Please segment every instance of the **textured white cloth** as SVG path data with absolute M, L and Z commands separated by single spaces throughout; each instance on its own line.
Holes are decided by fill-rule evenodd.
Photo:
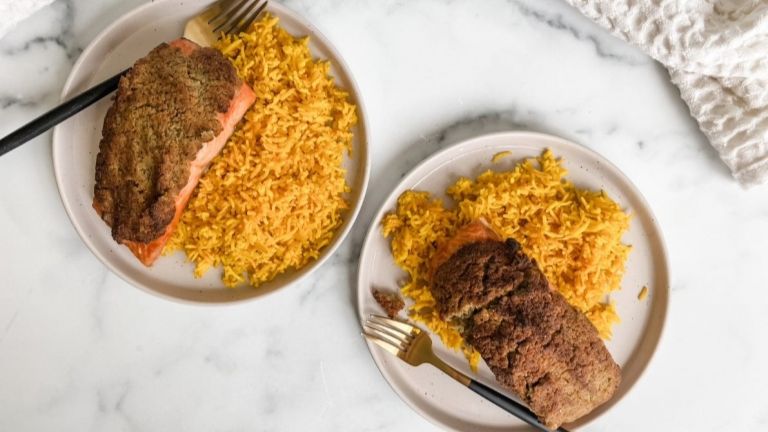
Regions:
M 736 179 L 745 187 L 768 182 L 768 80 L 768 1 L 762 0 L 565 0 L 585 15 L 623 39 L 636 45 L 668 68 L 673 83 L 679 87 L 681 95 L 702 130 Z
M 0 38 L 4 37 L 9 30 L 22 21 L 43 7 L 51 3 L 54 0 L 0 0 Z

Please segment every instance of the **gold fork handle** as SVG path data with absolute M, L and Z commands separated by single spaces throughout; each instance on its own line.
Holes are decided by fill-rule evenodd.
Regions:
M 429 362 L 431 364 L 473 391 L 477 394 L 513 415 L 539 430 L 549 432 L 550 430 L 539 421 L 535 414 L 526 407 L 501 393 L 481 383 L 470 378 L 447 364 L 433 353 Z M 565 428 L 558 428 L 556 432 L 568 432 Z
M 432 352 L 428 362 L 448 375 L 465 386 L 469 386 L 472 381 L 469 377 L 465 375 L 446 363 Z

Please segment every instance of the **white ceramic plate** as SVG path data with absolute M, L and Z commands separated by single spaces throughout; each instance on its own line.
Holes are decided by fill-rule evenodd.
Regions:
M 381 221 L 384 214 L 394 210 L 398 196 L 408 189 L 425 190 L 449 202 L 443 191 L 460 176 L 475 177 L 487 169 L 508 170 L 523 158 L 538 156 L 547 147 L 558 157 L 562 157 L 570 180 L 581 188 L 602 189 L 633 215 L 631 225 L 623 240 L 633 247 L 627 263 L 621 291 L 611 295 L 623 322 L 614 327 L 614 336 L 606 345 L 622 370 L 622 384 L 613 399 L 588 416 L 569 426 L 573 428 L 584 425 L 615 405 L 635 384 L 651 359 L 660 338 L 667 311 L 669 279 L 667 257 L 660 230 L 649 207 L 639 192 L 617 168 L 599 155 L 584 147 L 556 137 L 528 132 L 508 132 L 478 137 L 458 144 L 428 158 L 407 175 L 389 196 L 373 220 L 362 250 L 359 270 L 357 306 L 360 319 L 372 313 L 382 313 L 371 294 L 371 287 L 395 289 L 406 276 L 393 261 L 388 242 L 381 233 Z M 413 368 L 369 342 L 369 351 L 384 377 L 404 401 L 426 418 L 447 429 L 458 431 L 515 431 L 530 430 L 522 422 L 471 392 L 430 366 Z M 433 341 L 438 356 L 466 374 L 473 376 L 462 354 L 445 348 L 434 335 Z M 501 391 L 488 367 L 483 362 L 475 378 Z M 491 162 L 492 155 L 508 149 L 513 153 L 496 164 Z M 642 302 L 636 298 L 642 286 L 649 286 L 649 296 Z
M 95 164 L 104 116 L 112 100 L 106 98 L 58 126 L 54 129 L 52 154 L 56 179 L 63 204 L 74 226 L 90 250 L 111 270 L 133 285 L 167 298 L 193 302 L 218 303 L 238 301 L 257 297 L 285 286 L 307 275 L 323 263 L 335 250 L 349 231 L 359 211 L 367 184 L 369 169 L 366 116 L 359 90 L 341 56 L 317 29 L 301 17 L 278 3 L 270 2 L 267 10 L 280 18 L 281 25 L 295 36 L 310 36 L 310 48 L 314 57 L 331 61 L 331 72 L 339 85 L 348 91 L 358 108 L 359 125 L 355 128 L 352 157 L 345 160 L 348 182 L 353 190 L 349 195 L 351 209 L 345 213 L 343 225 L 338 229 L 333 240 L 318 259 L 299 270 L 288 272 L 256 289 L 247 286 L 231 289 L 222 286 L 219 271 L 210 271 L 201 279 L 193 278 L 193 265 L 186 262 L 183 253 L 161 258 L 150 268 L 144 267 L 125 247 L 115 243 L 106 224 L 98 217 L 92 207 Z M 63 89 L 62 100 L 78 93 L 126 68 L 161 42 L 181 37 L 185 21 L 205 8 L 210 0 L 190 1 L 161 0 L 146 4 L 125 15 L 101 33 L 85 50 L 76 63 Z

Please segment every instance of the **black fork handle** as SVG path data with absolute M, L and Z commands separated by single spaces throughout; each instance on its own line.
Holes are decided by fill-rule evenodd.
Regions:
M 548 432 L 551 431 L 541 424 L 536 416 L 529 409 L 506 396 L 487 386 L 474 380 L 471 380 L 468 387 L 482 397 L 498 406 L 511 414 L 524 421 L 538 430 Z M 556 430 L 556 432 L 569 432 L 561 427 Z
M 116 90 L 120 79 L 127 71 L 126 70 L 102 82 L 43 114 L 10 134 L 0 139 L 0 156 L 16 148 L 46 131 L 79 112 Z

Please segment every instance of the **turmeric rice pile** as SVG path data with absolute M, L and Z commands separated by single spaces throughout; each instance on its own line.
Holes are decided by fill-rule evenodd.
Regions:
M 200 277 L 215 265 L 223 268 L 222 280 L 227 287 L 245 283 L 258 286 L 290 268 L 299 268 L 318 257 L 322 248 L 327 245 L 342 222 L 341 215 L 349 206 L 343 195 L 349 191 L 342 165 L 345 152 L 351 152 L 352 128 L 357 122 L 355 107 L 348 99 L 347 93 L 337 87 L 329 73 L 330 63 L 313 61 L 308 45 L 308 38 L 296 39 L 279 26 L 277 18 L 269 15 L 254 23 L 247 33 L 225 36 L 216 47 L 232 61 L 240 76 L 254 91 L 257 98 L 220 154 L 214 160 L 196 190 L 165 253 L 182 250 L 196 266 L 195 276 Z
M 524 252 L 536 260 L 552 285 L 575 307 L 587 316 L 604 339 L 610 338 L 612 325 L 620 321 L 612 303 L 606 301 L 608 294 L 619 289 L 630 247 L 622 243 L 621 238 L 629 227 L 630 217 L 606 193 L 578 189 L 564 177 L 568 173 L 548 149 L 538 158 L 519 163 L 511 172 L 486 171 L 475 180 L 461 178 L 446 191 L 456 204 L 455 208 L 446 208 L 441 201 L 430 196 L 427 192 L 407 191 L 399 197 L 396 210 L 386 215 L 383 221 L 383 234 L 391 239 L 391 248 L 395 261 L 410 277 L 401 292 L 414 302 L 409 308 L 411 318 L 424 324 L 442 339 L 443 343 L 450 348 L 463 350 L 474 369 L 480 358 L 479 354 L 464 343 L 458 328 L 440 319 L 429 289 L 428 265 L 435 250 L 461 226 L 482 217 L 504 238 L 512 237 L 521 243 Z

